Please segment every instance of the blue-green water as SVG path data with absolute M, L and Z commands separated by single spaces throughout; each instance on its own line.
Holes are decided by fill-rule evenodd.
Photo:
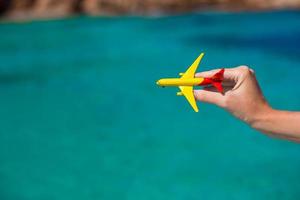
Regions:
M 194 113 L 183 97 L 177 97 L 175 88 L 158 88 L 154 82 L 161 77 L 174 76 L 188 67 L 200 52 L 207 52 L 199 70 L 247 64 L 255 70 L 266 97 L 274 107 L 282 109 L 300 110 L 300 93 L 298 77 L 300 73 L 300 12 L 255 13 L 257 14 L 219 14 L 209 13 L 159 18 L 91 18 L 83 17 L 65 20 L 45 21 L 20 24 L 8 23 L 0 25 L 0 199 L 6 200 L 15 199 L 29 200 L 34 199 L 108 199 L 149 200 L 164 199 L 300 199 L 300 145 L 294 143 L 272 139 L 251 129 L 221 109 L 211 105 L 199 103 L 199 113 Z

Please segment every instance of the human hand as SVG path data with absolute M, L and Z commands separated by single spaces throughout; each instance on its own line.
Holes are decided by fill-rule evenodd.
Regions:
M 257 81 L 253 70 L 246 66 L 240 66 L 238 67 L 225 69 L 223 82 L 224 94 L 219 93 L 215 88 L 211 86 L 202 88 L 204 90 L 194 90 L 194 95 L 197 100 L 204 102 L 215 104 L 227 110 L 231 113 L 236 117 L 244 121 L 252 126 L 256 121 L 267 113 L 271 109 L 264 97 Z M 220 70 L 214 70 L 195 74 L 195 77 L 210 77 Z

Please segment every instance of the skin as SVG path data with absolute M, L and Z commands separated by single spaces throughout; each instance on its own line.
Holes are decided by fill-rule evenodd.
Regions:
M 206 87 L 202 90 L 194 90 L 194 95 L 196 100 L 208 103 L 214 104 L 228 111 L 234 116 L 250 125 L 253 128 L 270 136 L 293 141 L 300 142 L 300 112 L 294 112 L 278 110 L 272 108 L 265 99 L 257 81 L 253 70 L 246 66 L 240 66 L 238 67 L 225 69 L 223 85 L 224 87 L 224 94 L 218 93 L 214 87 Z M 216 73 L 220 69 L 195 74 L 196 77 L 210 77 Z

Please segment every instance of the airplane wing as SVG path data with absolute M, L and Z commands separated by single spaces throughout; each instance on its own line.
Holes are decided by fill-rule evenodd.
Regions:
M 201 53 L 199 56 L 194 62 L 183 75 L 181 78 L 185 79 L 186 78 L 194 78 L 194 75 L 202 58 L 204 55 L 204 53 Z
M 198 109 L 195 99 L 193 92 L 193 86 L 179 86 L 180 89 L 182 93 L 190 104 L 196 113 L 197 111 L 198 113 Z

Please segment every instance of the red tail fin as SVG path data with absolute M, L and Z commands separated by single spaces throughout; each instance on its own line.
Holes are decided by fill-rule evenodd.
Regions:
M 221 93 L 223 93 L 223 88 L 221 82 L 213 82 L 212 85 Z
M 223 77 L 225 69 L 224 68 L 222 69 L 215 74 L 211 77 L 212 80 L 218 82 L 222 82 L 223 81 Z
M 222 80 L 223 82 L 224 76 L 224 70 L 225 72 L 224 68 L 222 69 L 211 77 L 212 83 L 213 86 L 221 93 L 223 93 Z

